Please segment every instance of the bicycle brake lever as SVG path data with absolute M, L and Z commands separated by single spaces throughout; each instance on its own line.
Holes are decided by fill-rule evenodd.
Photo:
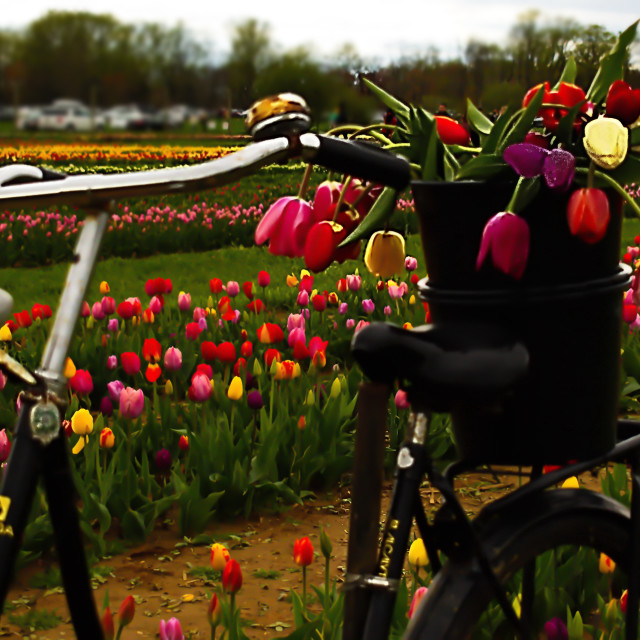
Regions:
M 4 370 L 11 375 L 18 378 L 24 383 L 32 386 L 37 384 L 37 380 L 32 373 L 2 349 L 0 349 L 0 369 Z

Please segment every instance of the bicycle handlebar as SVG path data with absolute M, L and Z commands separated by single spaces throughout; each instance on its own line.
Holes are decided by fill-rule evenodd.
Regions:
M 112 175 L 99 174 L 62 177 L 57 173 L 23 165 L 14 165 L 4 169 L 14 170 L 10 176 L 0 177 L 0 184 L 13 181 L 10 185 L 0 187 L 0 207 L 19 208 L 65 203 L 89 209 L 103 207 L 111 201 L 128 197 L 136 197 L 200 191 L 214 188 L 256 172 L 261 167 L 299 157 L 303 160 L 401 190 L 408 185 L 410 176 L 409 164 L 405 159 L 370 145 L 304 132 L 300 137 L 281 137 L 253 143 L 236 152 L 214 160 L 191 166 L 160 169 Z M 22 173 L 15 170 L 22 167 Z

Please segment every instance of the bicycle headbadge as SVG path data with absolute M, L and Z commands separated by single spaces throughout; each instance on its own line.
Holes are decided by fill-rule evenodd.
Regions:
M 256 102 L 249 108 L 245 120 L 245 126 L 255 141 L 284 136 L 298 135 L 309 130 L 311 123 L 310 110 L 305 100 L 296 94 L 290 93 L 283 93 L 277 95 L 266 97 Z

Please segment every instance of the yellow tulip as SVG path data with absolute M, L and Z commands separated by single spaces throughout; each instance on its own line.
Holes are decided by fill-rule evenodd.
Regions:
M 7 342 L 12 340 L 12 335 L 10 329 L 8 325 L 3 325 L 0 329 L 0 341 L 4 341 Z
M 93 429 L 93 418 L 91 414 L 87 409 L 81 408 L 74 413 L 71 419 L 71 424 L 73 432 L 81 436 L 85 436 L 91 433 Z
M 599 560 L 599 568 L 600 572 L 605 574 L 609 573 L 613 573 L 615 569 L 615 562 L 609 557 L 605 554 L 601 552 Z
M 164 387 L 164 391 L 165 395 L 172 395 L 174 390 L 171 380 L 167 380 Z
M 76 368 L 71 358 L 66 358 L 63 374 L 65 378 L 70 379 L 74 376 L 76 372 Z
M 72 454 L 77 454 L 81 452 L 84 448 L 87 438 L 85 437 L 80 437 L 79 439 L 72 449 Z
M 409 563 L 415 567 L 422 567 L 428 565 L 428 558 L 425 546 L 422 538 L 415 539 L 410 547 L 408 557 Z
M 571 478 L 566 479 L 562 485 L 562 488 L 567 489 L 576 489 L 580 488 L 580 486 L 578 480 L 575 476 L 569 477 Z
M 102 281 L 99 286 L 100 293 L 104 295 L 105 294 L 110 292 L 110 288 L 108 283 L 106 281 Z
M 241 378 L 238 376 L 234 376 L 229 385 L 227 393 L 227 397 L 231 400 L 235 401 L 240 399 L 243 395 L 243 386 Z
M 227 548 L 223 545 L 219 543 L 214 543 L 211 547 L 211 554 L 210 559 L 211 565 L 214 570 L 222 571 L 225 567 L 230 558 L 230 554 Z
M 585 126 L 583 144 L 588 155 L 593 162 L 604 169 L 613 169 L 617 167 L 625 160 L 628 149 L 628 130 L 620 121 L 614 118 L 601 117 L 590 122 Z
M 395 274 L 400 274 L 404 271 L 405 249 L 405 244 L 403 236 L 396 232 L 392 231 L 378 231 L 371 236 L 366 247 L 364 261 L 367 268 L 371 273 L 381 278 L 386 279 Z

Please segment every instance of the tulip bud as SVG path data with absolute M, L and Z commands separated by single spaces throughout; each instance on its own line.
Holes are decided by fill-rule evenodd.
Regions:
M 0 329 L 0 341 L 8 342 L 12 340 L 12 334 L 10 329 L 8 325 L 4 324 Z
M 189 449 L 189 441 L 188 436 L 184 435 L 181 435 L 179 441 L 178 445 L 181 451 L 186 451 Z
M 335 399 L 339 397 L 341 393 L 342 389 L 339 378 L 335 378 L 332 383 L 331 385 L 330 392 L 330 397 Z
M 93 418 L 91 414 L 87 409 L 81 408 L 74 413 L 71 419 L 71 424 L 73 432 L 81 436 L 89 435 L 93 429 Z
M 332 551 L 332 544 L 329 537 L 326 533 L 322 527 L 320 533 L 320 541 L 321 551 L 324 557 L 327 561 L 330 560 L 331 555 Z
M 529 226 L 524 219 L 510 212 L 501 212 L 492 217 L 485 226 L 482 235 L 481 244 L 476 263 L 476 269 L 479 270 L 487 257 L 490 253 L 494 267 L 518 280 L 522 277 L 528 259 L 530 236 Z
M 114 447 L 115 441 L 115 436 L 110 428 L 104 428 L 101 432 L 99 438 L 99 444 L 101 448 L 110 449 Z
M 227 393 L 227 397 L 231 400 L 237 401 L 242 397 L 243 393 L 243 386 L 242 381 L 240 377 L 236 375 L 231 381 Z
M 409 549 L 408 558 L 410 564 L 417 568 L 427 566 L 429 563 L 425 546 L 422 538 L 418 538 L 413 541 Z
M 122 603 L 118 611 L 119 629 L 131 623 L 134 617 L 135 611 L 135 601 L 132 595 L 128 595 Z
M 113 617 L 109 607 L 106 607 L 103 613 L 101 620 L 101 624 L 103 631 L 104 640 L 113 640 L 115 631 Z
M 567 216 L 570 232 L 590 244 L 594 244 L 598 242 L 605 236 L 610 218 L 609 202 L 605 193 L 601 189 L 587 187 L 575 190 L 569 200 L 567 207 Z
M 579 489 L 580 487 L 577 477 L 573 476 L 564 481 L 562 485 L 563 490 L 564 489 Z
M 415 592 L 408 612 L 408 616 L 411 620 L 415 612 L 417 607 L 428 591 L 427 587 L 421 586 Z
M 239 564 L 235 559 L 230 559 L 224 568 L 222 575 L 222 584 L 224 591 L 231 594 L 235 594 L 242 586 L 242 572 Z
M 222 610 L 220 601 L 216 593 L 214 593 L 210 601 L 207 612 L 207 618 L 211 627 L 214 628 L 220 623 L 222 616 Z
M 9 441 L 5 428 L 0 431 L 0 464 L 6 461 L 9 455 L 11 447 L 11 442 Z
M 599 559 L 599 568 L 600 572 L 605 574 L 614 572 L 616 565 L 614 561 L 610 557 L 603 553 L 601 553 Z
M 172 395 L 174 391 L 173 385 L 170 379 L 165 382 L 164 391 L 165 395 Z
M 221 571 L 223 570 L 230 559 L 230 554 L 226 547 L 219 543 L 214 543 L 211 547 L 211 555 L 210 559 L 211 565 L 214 570 Z
M 305 429 L 306 427 L 306 419 L 304 415 L 301 415 L 297 423 L 297 428 L 301 431 Z
M 294 562 L 299 566 L 306 567 L 312 563 L 314 551 L 313 546 L 309 538 L 306 535 L 305 537 L 298 539 L 294 542 L 294 551 L 293 549 Z

